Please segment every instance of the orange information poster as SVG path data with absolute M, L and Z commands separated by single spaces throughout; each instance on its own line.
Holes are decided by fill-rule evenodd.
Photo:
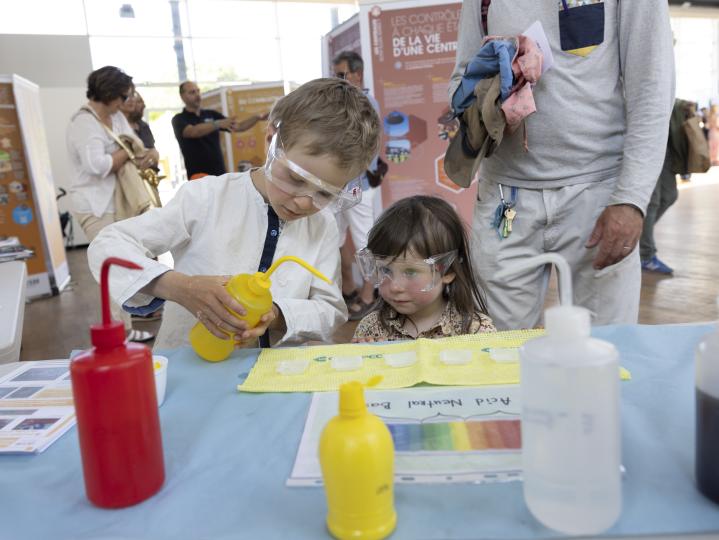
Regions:
M 449 140 L 456 130 L 456 123 L 449 117 L 448 86 L 455 60 L 461 3 L 399 2 L 361 4 L 360 19 L 363 56 L 365 63 L 365 84 L 370 86 L 381 107 L 383 133 L 381 154 L 390 167 L 382 186 L 382 198 L 384 208 L 399 199 L 418 194 L 436 195 L 451 203 L 467 223 L 471 223 L 473 207 L 476 195 L 476 183 L 467 189 L 459 188 L 447 178 L 443 170 L 443 159 Z
M 27 295 L 31 297 L 55 293 L 70 280 L 60 226 L 41 112 L 38 87 L 32 83 L 16 76 L 0 76 L 0 237 L 17 237 L 21 245 L 33 252 L 33 256 L 26 260 L 28 270 Z
M 235 86 L 217 89 L 203 95 L 203 107 L 215 109 L 228 117 L 235 117 L 239 123 L 255 115 L 261 115 L 269 112 L 276 101 L 285 94 L 285 85 L 279 81 L 272 83 L 260 83 L 244 86 Z M 227 170 L 231 172 L 245 171 L 264 164 L 267 150 L 265 138 L 267 127 L 267 121 L 261 121 L 247 131 L 231 133 L 225 133 L 221 137 Z
M 276 101 L 285 94 L 284 84 L 256 84 L 249 87 L 235 87 L 228 90 L 227 98 L 228 116 L 233 116 L 240 122 L 254 115 L 261 115 L 269 112 Z M 233 168 L 228 170 L 240 171 L 263 165 L 266 159 L 267 147 L 266 141 L 267 121 L 261 121 L 248 131 L 232 133 L 232 146 Z

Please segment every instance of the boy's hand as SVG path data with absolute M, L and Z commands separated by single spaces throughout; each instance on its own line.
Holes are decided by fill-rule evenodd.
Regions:
M 262 316 L 258 325 L 251 329 L 247 329 L 242 332 L 235 335 L 235 346 L 239 348 L 251 346 L 255 346 L 257 339 L 264 334 L 274 321 L 279 318 L 280 314 L 279 308 L 274 303 L 271 310 Z
M 229 339 L 228 333 L 241 333 L 248 329 L 246 321 L 239 319 L 227 310 L 229 309 L 241 316 L 246 314 L 245 308 L 226 291 L 225 287 L 231 276 L 184 276 L 175 294 L 175 301 L 183 306 L 199 320 L 212 334 L 221 339 Z

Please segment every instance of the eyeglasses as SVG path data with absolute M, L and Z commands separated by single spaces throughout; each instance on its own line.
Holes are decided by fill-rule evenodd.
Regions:
M 362 193 L 358 179 L 351 180 L 344 188 L 339 188 L 319 178 L 288 158 L 283 149 L 279 133 L 279 123 L 277 129 L 272 138 L 264 168 L 266 178 L 280 190 L 294 197 L 307 196 L 311 198 L 314 207 L 318 210 L 328 207 L 334 212 L 345 210 L 361 202 Z
M 123 103 L 127 102 L 127 100 L 131 98 L 135 98 L 137 95 L 138 94 L 134 91 L 133 91 L 126 94 L 122 94 L 119 96 L 122 100 Z
M 363 248 L 356 253 L 356 258 L 363 278 L 377 286 L 381 285 L 388 280 L 405 289 L 416 292 L 427 292 L 432 290 L 440 283 L 441 279 L 449 270 L 457 255 L 457 250 L 435 255 L 425 259 L 411 259 L 373 254 L 368 248 Z
M 350 73 L 348 72 L 335 72 L 335 77 L 345 80 L 346 80 L 347 76 Z

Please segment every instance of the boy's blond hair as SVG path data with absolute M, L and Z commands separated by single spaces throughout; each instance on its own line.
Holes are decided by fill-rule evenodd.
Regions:
M 359 174 L 366 169 L 379 150 L 380 134 L 378 116 L 372 104 L 362 91 L 344 80 L 336 78 L 323 78 L 311 80 L 277 101 L 269 116 L 270 123 L 275 126 L 280 125 L 279 131 L 284 149 L 288 150 L 301 141 L 304 151 L 311 155 L 330 155 L 341 169 Z

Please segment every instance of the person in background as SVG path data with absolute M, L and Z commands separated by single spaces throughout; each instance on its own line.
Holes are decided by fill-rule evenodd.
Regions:
M 132 78 L 117 67 L 106 66 L 90 73 L 87 80 L 87 104 L 74 114 L 66 131 L 66 143 L 74 173 L 69 190 L 71 211 L 91 243 L 104 228 L 116 221 L 113 197 L 117 180 L 116 172 L 130 159 L 127 152 L 118 145 L 107 130 L 111 130 L 115 135 L 132 134 L 132 129 L 120 109 L 130 99 L 134 89 Z M 153 333 L 132 329 L 130 314 L 121 309 L 119 305 L 111 302 L 113 318 L 123 322 L 130 341 L 144 342 L 154 338 Z M 158 164 L 153 155 L 146 155 L 139 166 L 148 167 Z
M 360 250 L 357 254 L 358 263 L 366 279 L 379 287 L 379 306 L 362 320 L 355 331 L 353 342 L 391 341 L 403 339 L 436 338 L 496 331 L 489 317 L 474 273 L 467 234 L 461 220 L 454 209 L 446 202 L 436 197 L 416 196 L 400 200 L 385 211 L 370 231 L 367 248 Z
M 672 170 L 672 157 L 670 149 L 668 148 L 658 180 L 646 211 L 640 243 L 640 249 L 641 267 L 644 271 L 667 275 L 671 275 L 674 270 L 657 257 L 657 250 L 654 238 L 654 228 L 656 223 L 670 207 L 676 202 L 678 195 L 676 176 Z
M 149 126 L 143 119 L 145 104 L 141 95 L 134 88 L 132 93 L 125 103 L 121 106 L 121 110 L 125 116 L 128 123 L 138 137 L 142 142 L 145 148 L 149 150 L 155 164 L 152 168 L 158 173 L 159 153 L 155 146 L 155 139 Z
M 696 115 L 696 103 L 676 98 L 670 118 L 666 153 L 664 159 L 663 166 L 645 213 L 642 234 L 640 238 L 640 252 L 641 266 L 643 271 L 667 275 L 672 275 L 673 269 L 657 257 L 657 249 L 654 238 L 654 228 L 656 223 L 664 214 L 678 199 L 678 191 L 676 179 L 678 173 L 684 182 L 691 178 L 691 174 L 687 172 L 688 166 L 688 140 L 684 125 L 686 120 Z
M 709 109 L 708 118 L 708 134 L 709 152 L 711 164 L 713 166 L 719 165 L 719 105 L 715 104 L 712 104 Z
M 362 190 L 362 201 L 357 205 L 336 215 L 340 236 L 340 250 L 342 265 L 342 291 L 348 310 L 350 320 L 361 320 L 372 308 L 375 301 L 373 284 L 365 280 L 358 290 L 356 286 L 352 270 L 355 250 L 363 249 L 367 244 L 368 233 L 375 221 L 374 205 L 378 189 L 370 186 L 366 170 L 357 179 Z M 373 105 L 377 113 L 381 117 L 379 105 L 366 88 L 363 88 L 363 61 L 360 55 L 352 51 L 346 51 L 338 54 L 333 60 L 333 68 L 335 76 L 345 80 L 363 91 Z M 377 155 L 368 168 L 370 174 L 376 174 L 378 163 Z M 351 243 L 347 236 L 348 228 L 350 233 Z
M 266 119 L 267 115 L 254 115 L 240 122 L 233 117 L 229 118 L 214 110 L 201 108 L 201 94 L 198 85 L 191 81 L 185 81 L 179 87 L 180 96 L 185 106 L 182 112 L 173 117 L 172 124 L 175 136 L 179 144 L 184 160 L 188 179 L 199 172 L 214 176 L 219 176 L 226 173 L 225 163 L 220 144 L 219 131 L 241 132 L 252 128 L 258 122 Z
M 700 116 L 702 124 L 702 130 L 708 142 L 709 136 L 709 111 L 708 107 L 702 107 L 700 111 Z

